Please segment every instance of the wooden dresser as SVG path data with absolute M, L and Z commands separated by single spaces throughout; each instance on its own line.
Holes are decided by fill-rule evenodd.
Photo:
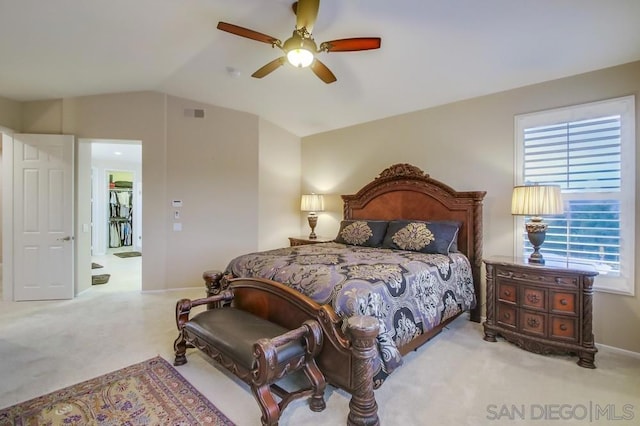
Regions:
M 592 332 L 592 287 L 597 273 L 591 265 L 556 263 L 547 260 L 546 265 L 529 264 L 526 259 L 503 257 L 495 257 L 483 260 L 486 266 L 486 320 L 484 325 L 485 341 L 496 342 L 497 334 L 526 350 L 541 354 L 558 353 L 567 353 L 579 355 L 578 365 L 587 368 L 595 368 L 594 361 L 596 349 Z

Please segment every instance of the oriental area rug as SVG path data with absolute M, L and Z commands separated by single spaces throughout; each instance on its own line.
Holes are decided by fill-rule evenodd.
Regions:
M 7 408 L 0 411 L 0 425 L 134 425 L 234 425 L 226 416 L 193 387 L 166 361 L 159 356 L 151 359 L 57 391 Z

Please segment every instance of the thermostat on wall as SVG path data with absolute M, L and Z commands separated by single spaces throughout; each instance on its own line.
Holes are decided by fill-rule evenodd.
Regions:
M 175 207 L 182 207 L 183 204 L 182 200 L 173 200 L 172 202 L 172 206 Z

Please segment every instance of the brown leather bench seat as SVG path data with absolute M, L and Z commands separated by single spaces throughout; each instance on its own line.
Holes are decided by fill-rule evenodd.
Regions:
M 285 328 L 244 311 L 229 307 L 223 307 L 202 312 L 194 316 L 190 321 L 185 324 L 184 328 L 198 337 L 208 344 L 215 347 L 226 355 L 235 360 L 246 369 L 250 370 L 256 368 L 256 360 L 253 354 L 253 346 L 261 338 L 273 339 L 290 331 Z M 304 356 L 306 350 L 300 339 L 283 344 L 276 352 L 278 364 L 294 358 Z M 237 324 L 242 324 L 241 328 Z

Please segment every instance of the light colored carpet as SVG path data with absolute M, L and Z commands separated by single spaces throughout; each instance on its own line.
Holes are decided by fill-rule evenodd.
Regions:
M 482 340 L 481 326 L 461 317 L 436 338 L 405 358 L 405 363 L 376 393 L 382 425 L 498 425 L 549 424 L 587 424 L 587 420 L 570 419 L 559 422 L 544 418 L 532 419 L 531 414 L 539 416 L 540 407 L 548 407 L 552 416 L 556 405 L 565 405 L 581 416 L 581 406 L 607 409 L 608 420 L 602 416 L 591 424 L 634 425 L 640 418 L 640 360 L 603 348 L 596 356 L 596 371 L 577 367 L 575 357 L 542 356 L 526 352 L 506 342 L 489 343 Z M 121 284 L 112 264 L 108 264 L 112 275 L 110 285 L 93 287 L 74 300 L 46 302 L 0 302 L 0 409 L 159 355 L 169 361 L 173 360 L 173 342 L 177 334 L 174 321 L 175 302 L 182 297 L 198 298 L 204 295 L 202 288 L 160 293 L 140 293 L 139 286 L 127 287 Z M 259 425 L 260 411 L 246 385 L 218 368 L 205 356 L 194 350 L 189 350 L 187 364 L 176 368 L 189 382 L 239 426 Z M 329 386 L 326 392 L 327 409 L 319 413 L 310 412 L 305 401 L 295 401 L 284 412 L 280 425 L 345 425 L 350 395 Z M 504 408 L 525 409 L 525 419 L 514 421 L 506 415 Z M 617 416 L 623 416 L 625 404 L 631 405 L 632 420 L 613 420 Z M 504 415 L 496 419 L 501 410 Z

